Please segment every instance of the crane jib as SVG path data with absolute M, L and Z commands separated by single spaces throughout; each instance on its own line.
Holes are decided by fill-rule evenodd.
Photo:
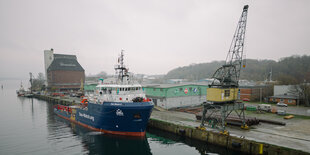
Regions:
M 222 102 L 228 101 L 228 100 L 233 102 L 233 101 L 237 100 L 236 95 L 238 92 L 240 72 L 241 68 L 243 53 L 245 37 L 247 19 L 247 15 L 249 6 L 245 5 L 241 14 L 241 16 L 238 22 L 237 27 L 233 36 L 233 39 L 230 46 L 226 59 L 225 64 L 216 70 L 212 77 L 214 79 L 212 83 L 209 85 L 211 89 L 207 88 L 207 100 L 213 102 L 218 102 L 219 99 Z M 230 96 L 225 97 L 225 93 L 226 95 L 230 94 Z M 221 90 L 219 89 L 224 89 L 226 90 Z M 210 96 L 211 93 L 213 97 Z M 213 92 L 210 91 L 215 91 Z M 230 93 L 227 92 L 229 91 Z M 223 96 L 224 93 L 224 98 Z

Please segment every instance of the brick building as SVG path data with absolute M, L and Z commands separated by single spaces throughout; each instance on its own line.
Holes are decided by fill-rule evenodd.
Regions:
M 79 90 L 81 86 L 82 85 L 80 84 L 85 82 L 85 72 L 81 65 L 78 63 L 77 58 L 75 55 L 53 54 L 53 49 L 44 51 L 45 53 L 45 61 L 46 75 L 47 85 L 48 89 L 55 89 L 59 91 L 78 90 Z
M 275 85 L 274 88 L 274 96 L 271 96 L 269 99 L 270 102 L 272 102 L 276 103 L 281 102 L 286 104 L 293 105 L 299 104 L 300 100 L 298 95 L 292 91 L 295 86 L 293 85 Z
M 291 105 L 295 105 L 298 104 L 299 101 L 298 96 L 292 95 L 284 94 L 282 95 L 275 95 L 270 97 L 269 100 L 270 102 L 277 103 L 279 102 Z

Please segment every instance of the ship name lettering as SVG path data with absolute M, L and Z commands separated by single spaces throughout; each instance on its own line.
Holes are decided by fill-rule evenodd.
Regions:
M 94 123 L 94 116 L 92 116 L 82 113 L 79 112 L 79 116 L 82 117 L 92 120 Z
M 117 103 L 111 103 L 111 105 L 121 105 L 123 104 Z

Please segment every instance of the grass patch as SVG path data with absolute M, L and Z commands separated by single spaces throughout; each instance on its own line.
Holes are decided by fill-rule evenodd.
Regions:
M 299 115 L 289 114 L 283 115 L 279 115 L 272 113 L 264 112 L 266 113 L 257 113 L 257 111 L 249 111 L 245 110 L 245 115 L 251 116 L 255 115 L 256 116 L 263 115 L 267 116 L 271 118 L 273 117 L 282 118 L 285 116 L 292 115 L 295 117 L 293 118 L 300 119 L 310 119 L 310 116 Z
M 298 115 L 294 115 L 294 118 L 305 119 L 310 119 L 310 116 Z
M 276 105 L 276 103 L 272 103 L 262 102 L 254 102 L 244 101 L 244 103 L 253 104 L 265 104 Z
M 243 103 L 252 104 L 268 104 L 272 106 L 278 106 L 276 104 L 278 103 L 276 103 L 270 102 L 272 103 L 268 102 L 253 102 L 247 101 L 243 101 Z M 295 107 L 298 105 L 294 105 L 286 104 L 290 107 Z

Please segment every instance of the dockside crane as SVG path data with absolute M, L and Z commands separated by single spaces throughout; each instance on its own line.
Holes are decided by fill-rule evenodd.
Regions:
M 247 128 L 245 122 L 244 111 L 244 104 L 237 102 L 238 97 L 239 85 L 238 80 L 239 82 L 240 72 L 243 65 L 244 68 L 242 57 L 243 57 L 243 53 L 245 37 L 247 18 L 248 10 L 249 6 L 245 5 L 242 12 L 241 16 L 239 20 L 226 58 L 225 64 L 216 70 L 212 77 L 214 79 L 207 89 L 207 101 L 204 105 L 204 108 L 202 118 L 201 126 L 202 128 L 207 120 L 212 123 L 212 127 L 218 125 L 222 132 L 225 132 L 225 120 L 232 111 L 236 111 L 238 115 L 243 121 L 242 128 Z M 215 113 L 214 111 L 220 112 L 220 118 L 215 120 L 210 119 L 212 114 Z M 211 115 L 206 116 L 207 111 L 211 111 Z M 238 112 L 239 109 L 242 112 Z

